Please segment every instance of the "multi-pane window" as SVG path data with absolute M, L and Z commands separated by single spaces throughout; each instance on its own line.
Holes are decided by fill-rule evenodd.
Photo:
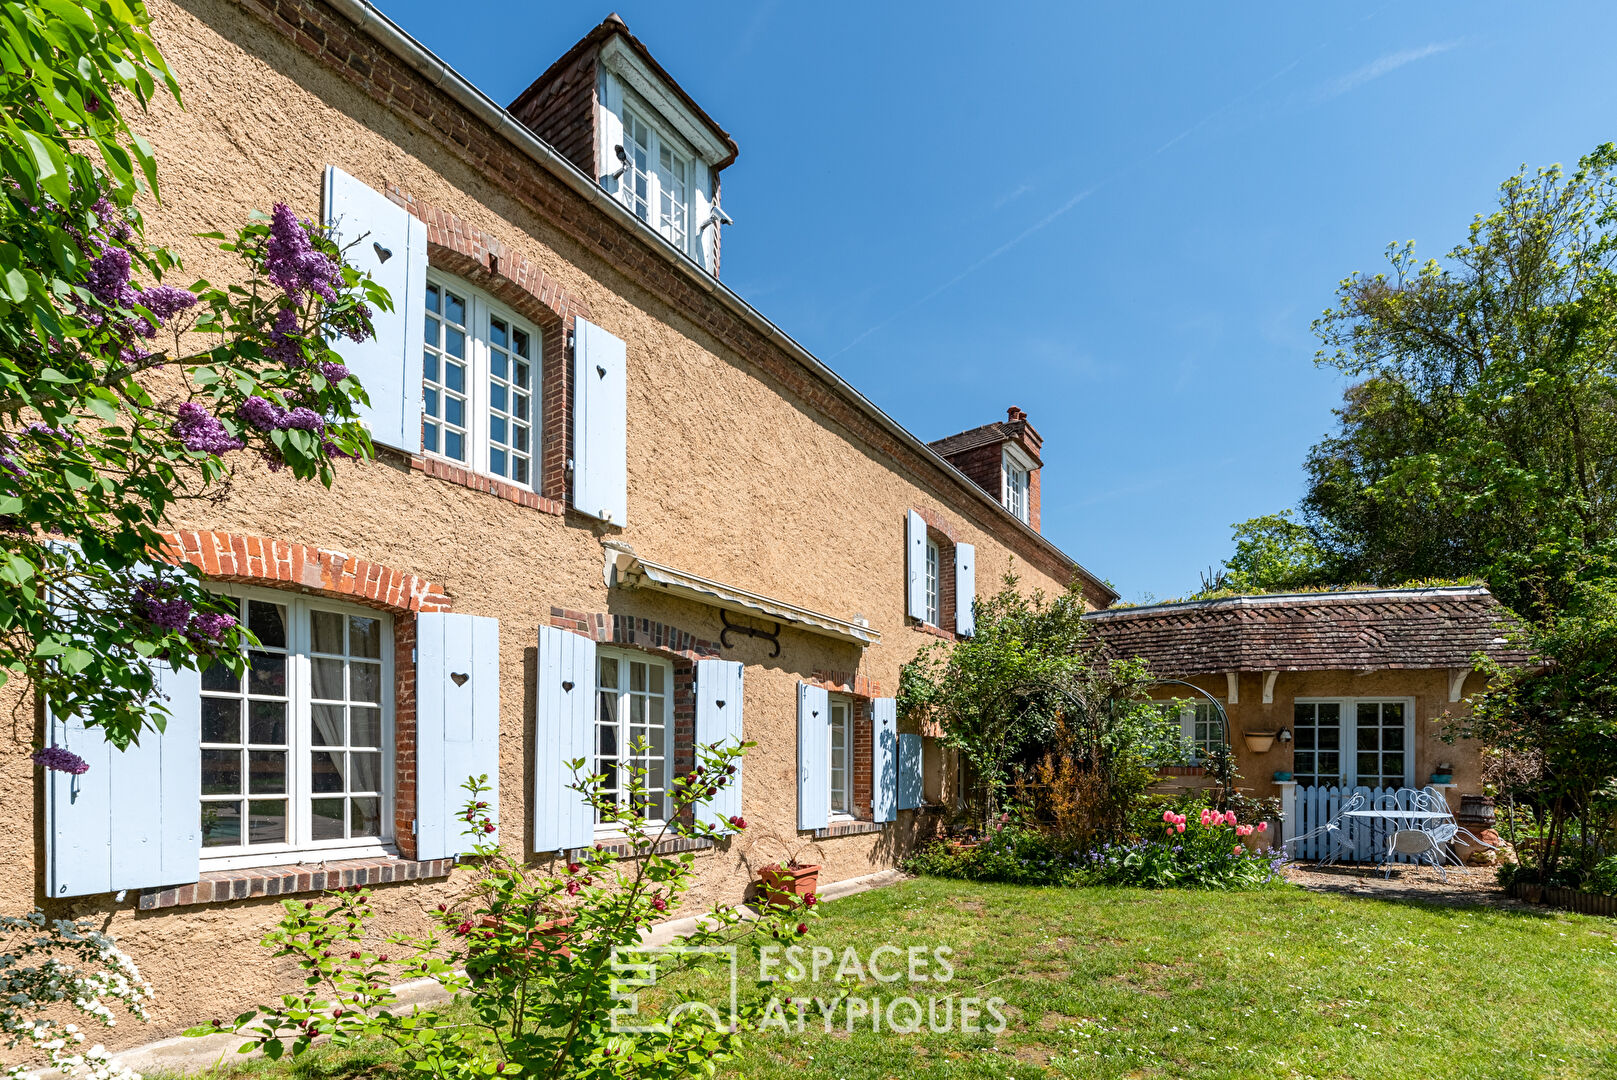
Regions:
M 1007 453 L 1002 460 L 1004 499 L 1006 508 L 1018 518 L 1026 523 L 1029 519 L 1029 501 L 1030 471 Z
M 529 488 L 535 481 L 534 449 L 538 440 L 535 400 L 540 343 L 537 331 L 485 295 L 462 284 L 434 276 L 427 281 L 423 341 L 422 450 Z
M 1203 701 L 1181 707 L 1178 714 L 1182 738 L 1188 745 L 1191 755 L 1190 764 L 1198 764 L 1206 761 L 1209 751 L 1225 745 L 1223 721 L 1217 709 L 1209 702 Z
M 626 157 L 624 172 L 619 180 L 618 196 L 630 211 L 651 225 L 682 250 L 690 250 L 690 214 L 693 162 L 670 138 L 631 109 L 626 107 L 622 111 L 623 145 Z
M 1342 781 L 1341 739 L 1342 730 L 1342 705 L 1338 702 L 1298 703 L 1294 705 L 1293 731 L 1294 748 L 1293 779 L 1301 785 L 1336 785 Z
M 832 698 L 830 702 L 829 763 L 830 808 L 833 813 L 852 814 L 852 758 L 853 736 L 850 704 L 846 699 Z
M 940 625 L 940 550 L 936 541 L 928 539 L 926 546 L 925 587 L 925 622 L 935 626 Z
M 1406 784 L 1406 753 L 1405 704 L 1401 702 L 1360 701 L 1355 703 L 1355 759 L 1357 784 L 1373 787 L 1398 787 Z
M 466 461 L 470 446 L 468 426 L 468 324 L 471 310 L 468 299 L 459 292 L 430 282 L 426 289 L 423 370 L 423 413 L 422 444 L 425 451 L 460 461 Z
M 642 781 L 645 791 L 636 810 L 641 817 L 658 822 L 666 816 L 672 709 L 672 670 L 663 660 L 626 652 L 601 650 L 597 657 L 597 708 L 595 726 L 595 772 L 604 775 L 602 793 L 621 806 L 628 797 L 630 767 L 644 770 Z
M 531 472 L 532 376 L 531 340 L 527 332 L 512 325 L 498 315 L 490 315 L 489 340 L 489 471 L 524 485 L 529 484 Z
M 256 591 L 236 596 L 237 615 L 259 640 L 247 649 L 248 673 L 243 680 L 218 663 L 204 670 L 201 681 L 201 826 L 204 857 L 243 861 L 304 849 L 374 848 L 389 838 L 386 749 L 389 743 L 390 623 L 382 613 L 298 597 Z

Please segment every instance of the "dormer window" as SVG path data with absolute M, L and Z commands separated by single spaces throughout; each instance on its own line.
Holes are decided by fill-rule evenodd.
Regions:
M 691 213 L 691 157 L 679 148 L 673 136 L 660 131 L 632 108 L 625 104 L 621 116 L 626 162 L 618 190 L 619 197 L 632 212 L 655 227 L 666 238 L 682 250 L 689 251 L 689 225 Z
M 1002 456 L 1002 503 L 1012 514 L 1025 523 L 1030 520 L 1030 480 L 1032 464 L 1021 451 L 1012 446 L 1005 446 Z

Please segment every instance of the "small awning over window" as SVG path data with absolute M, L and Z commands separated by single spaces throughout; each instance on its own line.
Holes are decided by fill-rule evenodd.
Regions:
M 818 634 L 863 646 L 880 641 L 880 634 L 862 621 L 844 620 L 649 561 L 622 547 L 608 546 L 606 550 L 605 579 L 608 587 L 653 590 L 695 601 L 716 608 L 792 625 L 805 632 Z

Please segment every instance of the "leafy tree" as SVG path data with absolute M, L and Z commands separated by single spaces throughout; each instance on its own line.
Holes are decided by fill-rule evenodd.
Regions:
M 1014 573 L 1005 575 L 999 593 L 975 603 L 975 635 L 948 648 L 937 642 L 924 650 L 901 671 L 898 706 L 902 715 L 935 722 L 941 727 L 943 744 L 961 753 L 974 772 L 979 790 L 978 809 L 985 826 L 998 816 L 1014 776 L 1013 763 L 1027 752 L 1064 746 L 1079 762 L 1079 771 L 1100 776 L 1104 791 L 1092 796 L 1097 805 L 1113 797 L 1121 783 L 1134 788 L 1140 768 L 1183 759 L 1176 723 L 1169 725 L 1158 707 L 1146 701 L 1144 690 L 1152 679 L 1142 661 L 1113 659 L 1083 623 L 1084 599 L 1077 587 L 1051 599 L 1039 590 L 1029 595 L 1019 591 Z
M 1204 593 L 1217 591 L 1250 592 L 1276 591 L 1319 585 L 1329 576 L 1325 555 L 1306 526 L 1294 520 L 1293 511 L 1288 509 L 1275 514 L 1264 515 L 1231 525 L 1236 552 L 1223 562 L 1221 570 L 1204 581 Z
M 1605 583 L 1579 583 L 1567 609 L 1550 624 L 1523 627 L 1523 643 L 1550 662 L 1539 666 L 1505 668 L 1484 660 L 1489 685 L 1470 699 L 1471 715 L 1451 723 L 1448 737 L 1477 737 L 1490 749 L 1490 776 L 1511 808 L 1523 807 L 1537 822 L 1532 838 L 1517 838 L 1518 849 L 1529 856 L 1544 883 L 1556 881 L 1569 861 L 1573 880 L 1607 851 L 1617 819 L 1617 628 L 1617 589 Z
M 1349 277 L 1338 288 L 1338 304 L 1313 324 L 1324 345 L 1317 359 L 1362 381 L 1347 393 L 1337 433 L 1316 446 L 1308 459 L 1309 489 L 1302 505 L 1313 537 L 1346 578 L 1385 583 L 1423 577 L 1485 576 L 1496 595 L 1522 616 L 1542 621 L 1565 607 L 1583 577 L 1608 573 L 1617 543 L 1617 262 L 1616 147 L 1606 143 L 1584 158 L 1570 174 L 1557 167 L 1515 174 L 1501 186 L 1498 209 L 1473 221 L 1466 239 L 1443 262 L 1417 260 L 1413 243 L 1389 248 L 1387 272 Z
M 149 15 L 140 0 L 6 0 L 0 12 L 0 328 L 0 679 L 25 675 L 59 714 L 76 714 L 122 747 L 165 719 L 146 658 L 192 667 L 217 659 L 239 669 L 243 631 L 215 605 L 192 567 L 172 567 L 159 558 L 159 532 L 175 502 L 200 495 L 231 475 L 230 457 L 246 451 L 296 478 L 332 483 L 336 461 L 373 452 L 354 410 L 365 394 L 327 343 L 340 335 L 361 341 L 371 333 L 371 306 L 390 307 L 386 292 L 351 268 L 325 233 L 282 204 L 229 236 L 209 235 L 241 260 L 241 285 L 170 284 L 182 267 L 172 252 L 145 244 L 139 203 L 158 196 L 158 168 L 149 143 L 130 128 L 125 111 L 179 90 L 149 32 Z

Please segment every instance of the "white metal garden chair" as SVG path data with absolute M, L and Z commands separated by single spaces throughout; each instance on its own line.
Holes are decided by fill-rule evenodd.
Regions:
M 1366 799 L 1365 792 L 1355 792 L 1351 797 L 1344 799 L 1336 815 L 1320 826 L 1283 842 L 1282 848 L 1289 844 L 1298 843 L 1317 836 L 1324 837 L 1329 849 L 1314 865 L 1318 866 L 1334 865 L 1343 852 L 1354 847 L 1351 830 L 1347 827 L 1351 821 L 1345 815 L 1364 806 Z

